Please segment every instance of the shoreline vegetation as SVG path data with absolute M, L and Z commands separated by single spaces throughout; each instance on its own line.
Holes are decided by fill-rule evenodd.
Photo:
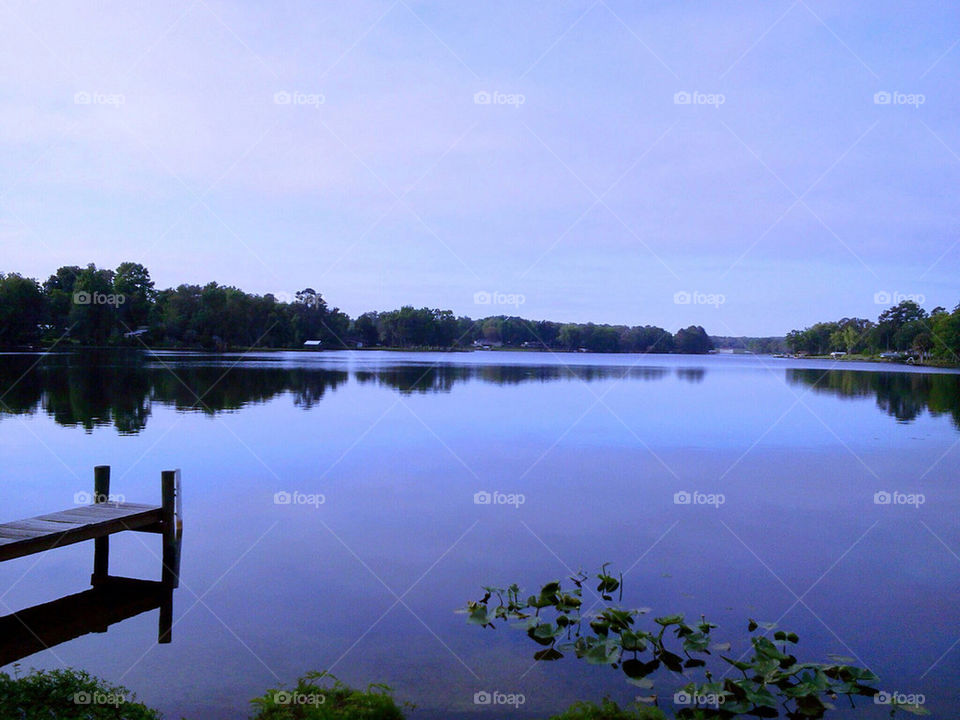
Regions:
M 20 350 L 131 348 L 150 350 L 215 351 L 353 349 L 399 351 L 509 351 L 700 354 L 722 352 L 912 364 L 946 368 L 960 366 L 960 304 L 950 313 L 940 306 L 928 312 L 909 299 L 883 311 L 876 322 L 860 318 L 845 318 L 789 332 L 785 337 L 739 337 L 711 336 L 698 324 L 672 332 L 655 325 L 636 326 L 532 320 L 498 314 L 477 319 L 436 308 L 405 306 L 395 310 L 368 311 L 355 318 L 328 304 L 319 292 L 309 287 L 293 294 L 257 295 L 213 282 L 157 290 L 145 265 L 125 261 L 114 270 L 89 266 L 63 266 L 42 283 L 14 272 L 0 274 L 0 348 Z
M 16 273 L 0 274 L 0 347 L 100 346 L 219 351 L 241 348 L 296 349 L 398 348 L 473 349 L 511 348 L 593 352 L 707 353 L 715 347 L 703 327 L 692 325 L 672 333 L 660 327 L 533 321 L 514 316 L 498 315 L 475 319 L 438 308 L 404 306 L 395 310 L 365 312 L 355 318 L 328 304 L 318 291 L 308 287 L 293 294 L 252 295 L 234 287 L 210 283 L 157 290 L 146 266 L 126 261 L 113 270 L 89 266 L 62 266 L 43 283 Z M 479 307 L 493 307 L 490 298 L 474 298 Z
M 901 363 L 939 367 L 960 367 L 960 303 L 950 313 L 941 305 L 928 312 L 913 300 L 906 299 L 881 312 L 876 322 L 862 318 L 844 318 L 838 321 L 820 322 L 806 328 L 789 332 L 785 339 L 786 346 L 795 357 L 824 358 L 841 361 L 863 361 Z

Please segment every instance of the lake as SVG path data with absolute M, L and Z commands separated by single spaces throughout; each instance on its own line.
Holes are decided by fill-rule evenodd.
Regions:
M 92 491 L 94 465 L 112 465 L 112 491 L 134 502 L 159 502 L 161 470 L 182 468 L 184 520 L 181 584 L 174 596 L 172 643 L 158 646 L 155 610 L 25 658 L 23 668 L 75 666 L 127 686 L 170 718 L 221 719 L 247 717 L 249 699 L 311 670 L 328 669 L 352 685 L 385 682 L 423 718 L 546 716 L 579 699 L 630 701 L 637 693 L 619 672 L 573 660 L 533 664 L 534 645 L 517 629 L 469 627 L 457 611 L 489 584 L 534 587 L 582 568 L 594 574 L 605 561 L 625 573 L 624 604 L 716 621 L 715 638 L 732 642 L 734 656 L 748 648 L 747 619 L 773 622 L 800 635 L 800 659 L 825 661 L 830 653 L 848 656 L 877 673 L 885 690 L 924 694 L 931 714 L 943 718 L 960 706 L 960 473 L 960 373 L 881 365 L 741 356 L 610 355 L 493 352 L 423 353 L 361 351 L 89 356 L 0 354 L 0 523 L 69 508 L 76 494 Z M 78 592 L 90 585 L 92 542 L 0 564 L 0 615 Z M 131 577 L 159 578 L 159 537 L 126 532 L 111 540 L 111 572 Z M 474 705 L 474 693 L 494 690 L 525 697 L 520 709 Z M 677 681 L 657 675 L 657 687 L 668 709 Z M 856 717 L 885 717 L 889 709 L 867 700 Z

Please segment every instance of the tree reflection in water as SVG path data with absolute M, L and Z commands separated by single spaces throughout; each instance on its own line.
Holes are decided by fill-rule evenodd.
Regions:
M 786 378 L 791 384 L 810 386 L 814 392 L 827 393 L 842 397 L 857 398 L 875 397 L 878 408 L 902 422 L 912 422 L 925 411 L 934 416 L 949 415 L 956 427 L 960 430 L 960 375 L 941 373 L 891 372 L 869 372 L 845 370 L 788 369 Z
M 112 352 L 56 355 L 7 354 L 0 356 L 0 415 L 46 413 L 59 424 L 91 431 L 97 427 L 112 426 L 121 434 L 136 434 L 145 427 L 155 402 L 183 412 L 219 413 L 269 401 L 288 393 L 297 407 L 310 409 L 351 377 L 360 384 L 376 384 L 404 394 L 450 392 L 457 383 L 478 382 L 506 385 L 563 381 L 589 381 L 625 379 L 651 381 L 666 379 L 672 371 L 670 367 L 642 367 L 538 365 L 487 365 L 408 363 L 382 368 L 350 370 L 286 364 L 258 358 L 175 355 L 153 358 L 140 353 Z M 934 415 L 948 414 L 960 430 L 960 375 L 940 373 L 872 372 L 845 370 L 787 369 L 786 378 L 789 384 L 811 386 L 813 390 L 845 397 L 876 397 L 878 407 L 901 422 L 911 422 L 926 410 Z M 694 383 L 704 382 L 706 368 L 680 368 L 674 370 L 677 379 Z

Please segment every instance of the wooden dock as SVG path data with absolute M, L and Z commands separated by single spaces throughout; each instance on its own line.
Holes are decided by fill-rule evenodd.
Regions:
M 0 524 L 0 562 L 17 558 L 92 539 L 95 543 L 95 552 L 93 582 L 108 576 L 109 554 L 109 536 L 124 531 L 135 531 L 157 533 L 164 535 L 163 552 L 164 573 L 176 578 L 179 574 L 179 539 L 182 531 L 181 510 L 180 470 L 164 471 L 161 475 L 161 505 L 110 502 L 110 466 L 96 466 L 95 473 L 93 504 L 8 523 Z
M 134 530 L 163 533 L 163 512 L 161 507 L 131 503 L 99 503 L 0 525 L 0 562 L 87 540 L 95 539 L 126 530 Z
M 0 562 L 19 558 L 88 540 L 94 540 L 94 565 L 90 590 L 0 617 L 0 666 L 90 632 L 105 632 L 109 625 L 151 609 L 160 608 L 158 639 L 161 644 L 171 641 L 173 589 L 179 586 L 182 510 L 179 470 L 161 472 L 161 505 L 153 505 L 110 501 L 110 466 L 97 466 L 95 470 L 93 503 L 41 516 L 0 524 Z M 162 571 L 160 582 L 111 576 L 109 572 L 109 536 L 126 531 L 162 534 Z

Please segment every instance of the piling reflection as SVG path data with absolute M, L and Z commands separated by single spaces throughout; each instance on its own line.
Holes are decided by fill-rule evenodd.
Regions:
M 159 609 L 158 643 L 169 643 L 172 639 L 172 609 L 174 584 L 168 581 L 155 581 L 118 577 L 107 577 L 88 590 L 16 612 L 0 618 L 0 667 L 15 662 L 36 653 L 91 633 L 105 633 L 110 626 L 146 612 Z

